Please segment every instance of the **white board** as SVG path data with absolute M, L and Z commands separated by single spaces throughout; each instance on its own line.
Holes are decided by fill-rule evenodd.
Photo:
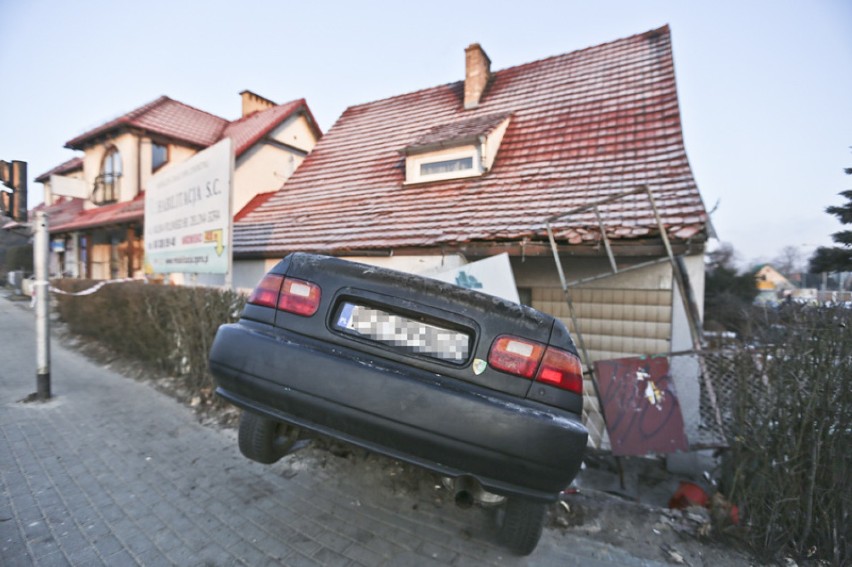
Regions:
M 222 274 L 229 272 L 231 263 L 230 235 L 232 222 L 231 209 L 232 175 L 234 158 L 231 140 L 227 138 L 180 164 L 163 170 L 152 177 L 145 194 L 145 268 L 147 273 L 171 273 L 176 272 Z
M 428 274 L 428 277 L 470 289 L 474 289 L 481 292 L 508 300 L 516 303 L 520 302 L 508 254 L 503 253 L 498 255 L 434 274 Z

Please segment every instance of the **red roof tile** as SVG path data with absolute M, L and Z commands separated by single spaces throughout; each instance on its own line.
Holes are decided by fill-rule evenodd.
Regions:
M 274 191 L 270 192 L 261 193 L 252 198 L 242 209 L 235 214 L 234 220 L 237 221 L 256 209 L 268 200 L 274 193 Z
M 153 101 L 70 140 L 66 143 L 66 147 L 73 149 L 83 149 L 103 135 L 115 130 L 127 127 L 135 127 L 195 146 L 206 147 L 219 140 L 223 131 L 228 124 L 227 120 L 171 99 L 165 95 Z
M 31 212 L 31 219 L 33 213 L 42 210 L 47 214 L 49 229 L 52 231 L 54 227 L 69 223 L 83 211 L 83 206 L 84 202 L 82 199 L 66 197 L 60 197 L 55 204 L 47 206 L 43 203 L 36 207 Z
M 239 156 L 288 118 L 298 112 L 304 112 L 317 137 L 321 138 L 321 133 L 313 117 L 310 112 L 304 99 L 283 104 L 258 112 L 254 113 L 228 124 L 222 134 L 222 138 L 229 137 L 234 141 L 235 155 Z
M 130 201 L 110 204 L 82 211 L 82 200 L 73 198 L 63 213 L 68 214 L 67 218 L 57 218 L 49 217 L 49 227 L 51 233 L 58 233 L 132 222 L 141 221 L 144 216 L 144 193 L 140 193 L 137 197 Z M 76 213 L 73 211 L 77 207 Z
M 669 30 L 667 26 L 650 32 L 495 72 L 477 109 L 463 109 L 463 81 L 444 85 L 348 108 L 282 189 L 242 216 L 235 226 L 235 252 L 245 257 L 282 255 L 295 249 L 334 253 L 362 249 L 441 246 L 475 241 L 544 240 L 546 218 L 641 185 L 650 185 L 671 237 L 677 239 L 703 233 L 708 217 L 692 175 L 683 144 Z M 497 115 L 512 116 L 492 169 L 480 177 L 405 186 L 405 148 L 430 139 L 446 124 L 471 124 Z M 620 229 L 612 238 L 636 238 L 655 233 L 657 227 L 646 198 L 638 197 L 611 205 L 603 212 L 608 225 Z M 599 239 L 596 219 L 590 213 L 572 218 L 558 227 L 557 238 L 570 243 L 591 243 Z
M 61 175 L 84 169 L 83 168 L 83 158 L 78 156 L 71 159 L 59 165 L 35 178 L 36 182 L 44 183 L 50 180 L 51 175 Z
M 235 155 L 239 156 L 272 130 L 293 114 L 300 111 L 305 113 L 319 138 L 320 133 L 304 99 L 288 102 L 250 115 L 231 122 L 164 96 L 106 123 L 67 142 L 66 147 L 74 149 L 82 149 L 108 133 L 124 127 L 134 127 L 178 141 L 202 148 L 209 146 L 226 137 L 231 137 L 235 144 Z

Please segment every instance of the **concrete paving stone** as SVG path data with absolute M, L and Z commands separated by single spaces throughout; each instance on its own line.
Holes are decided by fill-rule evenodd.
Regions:
M 172 564 L 178 566 L 190 566 L 199 564 L 197 553 L 185 547 L 178 547 L 172 550 L 171 550 L 165 554 L 167 561 Z
M 198 554 L 211 544 L 214 540 L 208 535 L 198 528 L 194 526 L 188 529 L 184 529 L 177 532 L 179 536 L 185 543 L 186 547 L 195 553 Z
M 267 537 L 257 542 L 257 546 L 265 551 L 268 555 L 282 558 L 287 557 L 295 553 L 295 550 L 285 541 L 273 536 L 267 536 Z
M 313 556 L 323 547 L 320 543 L 304 535 L 300 535 L 295 537 L 286 539 L 288 545 L 298 552 L 309 557 Z
M 102 557 L 107 557 L 111 556 L 124 548 L 120 540 L 110 531 L 110 533 L 97 537 L 93 538 L 93 544 L 94 546 Z
M 410 546 L 406 546 L 403 542 L 391 541 L 382 537 L 376 537 L 366 543 L 365 546 L 370 550 L 384 557 L 392 558 L 411 550 Z
M 111 524 L 126 518 L 126 515 L 121 507 L 111 500 L 100 509 L 100 513 L 104 520 Z
M 4 561 L 4 567 L 32 567 L 34 564 L 33 559 L 29 556 L 25 554 L 17 555 L 19 554 L 11 554 L 7 556 L 4 553 L 3 557 Z
M 93 541 L 103 536 L 112 533 L 110 528 L 100 517 L 96 517 L 85 522 L 83 528 L 87 537 Z
M 43 518 L 43 514 L 41 510 L 37 505 L 34 499 L 25 502 L 26 506 L 18 506 L 19 499 L 14 495 L 12 500 L 16 510 L 15 515 L 21 525 L 27 525 L 33 522 L 41 521 Z
M 358 543 L 354 543 L 343 551 L 343 555 L 353 560 L 366 565 L 379 565 L 386 562 L 389 558 L 381 555 Z
M 126 567 L 141 566 L 141 563 L 132 555 L 127 550 L 123 549 L 111 555 L 104 558 L 104 562 L 111 567 Z
M 253 545 L 257 545 L 257 543 L 271 537 L 269 533 L 247 519 L 245 522 L 240 522 L 234 525 L 233 530 L 237 533 L 247 542 Z
M 413 552 L 406 552 L 406 553 L 395 556 L 393 560 L 393 567 L 440 567 L 448 564 L 429 558 L 428 558 Z M 481 565 L 481 563 L 473 563 L 469 565 Z
M 152 567 L 162 565 L 170 565 L 171 563 L 160 550 L 153 548 L 140 554 L 136 554 L 135 559 L 141 565 L 148 567 Z
M 147 509 L 145 512 L 139 515 L 135 515 L 133 519 L 141 531 L 147 534 L 153 534 L 167 527 L 164 521 Z
M 65 553 L 68 560 L 72 565 L 79 566 L 95 567 L 105 564 L 93 547 L 83 547 L 73 551 L 66 551 Z
M 313 557 L 318 563 L 327 567 L 345 567 L 351 560 L 345 556 L 323 546 Z
M 70 567 L 72 564 L 69 559 L 64 556 L 61 552 L 55 552 L 48 555 L 37 558 L 36 563 L 39 567 Z
M 30 556 L 26 545 L 21 540 L 17 534 L 13 537 L 9 537 L 0 529 L 0 557 L 3 557 Z
M 68 554 L 92 547 L 91 543 L 75 526 L 67 531 L 57 535 L 57 540 L 64 553 Z
M 317 561 L 313 558 L 297 553 L 289 555 L 283 559 L 282 564 L 286 565 L 289 567 L 322 567 L 322 564 Z
M 157 549 L 165 553 L 179 547 L 183 547 L 185 544 L 169 527 L 165 526 L 151 536 L 151 540 Z
M 147 537 L 137 532 L 123 541 L 125 547 L 135 555 L 138 555 L 156 548 L 153 542 Z
M 328 528 L 327 530 L 322 533 L 315 536 L 315 538 L 323 547 L 337 553 L 341 553 L 348 547 L 353 544 L 354 540 Z
M 227 548 L 228 551 L 231 555 L 247 565 L 256 565 L 269 559 L 268 555 L 254 544 L 244 540 L 243 540 Z
M 446 565 L 452 564 L 460 554 L 445 547 L 431 542 L 427 541 L 418 546 L 416 552 L 420 555 L 438 561 Z
M 231 554 L 221 547 L 215 544 L 209 544 L 196 553 L 196 564 L 203 565 L 215 565 L 217 566 L 229 563 L 233 564 L 234 558 Z

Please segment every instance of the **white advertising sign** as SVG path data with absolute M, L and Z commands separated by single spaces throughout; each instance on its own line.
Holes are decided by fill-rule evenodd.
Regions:
M 57 175 L 50 175 L 50 183 L 51 191 L 53 195 L 72 197 L 86 199 L 89 195 L 89 187 L 83 179 L 74 178 Z
M 516 303 L 520 302 L 508 254 L 504 253 L 498 255 L 435 274 L 431 274 L 427 276 L 435 279 L 502 298 Z
M 224 274 L 229 272 L 231 252 L 230 239 L 232 219 L 231 214 L 231 190 L 234 159 L 231 140 L 227 138 L 182 163 L 164 170 L 152 177 L 145 195 L 145 267 L 147 273 L 170 273 L 174 272 Z

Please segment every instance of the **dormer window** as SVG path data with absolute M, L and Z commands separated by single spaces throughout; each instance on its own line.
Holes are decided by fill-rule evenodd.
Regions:
M 492 114 L 457 122 L 443 124 L 432 128 L 403 150 L 406 157 L 406 183 L 418 183 L 481 176 L 491 168 L 510 119 L 509 114 Z

